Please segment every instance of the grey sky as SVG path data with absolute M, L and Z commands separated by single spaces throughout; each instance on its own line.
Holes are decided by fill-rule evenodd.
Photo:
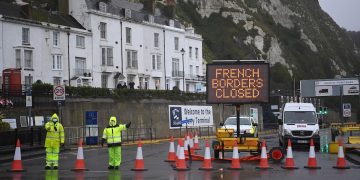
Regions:
M 329 14 L 339 26 L 344 28 L 348 30 L 356 31 L 360 31 L 360 0 L 319 0 L 319 2 L 323 10 Z

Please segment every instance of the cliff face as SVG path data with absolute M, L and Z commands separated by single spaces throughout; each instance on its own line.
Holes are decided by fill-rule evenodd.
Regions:
M 336 74 L 349 77 L 360 70 L 360 56 L 353 42 L 347 32 L 339 27 L 321 8 L 317 0 L 199 0 L 178 0 L 177 9 L 177 17 L 195 27 L 197 33 L 202 34 L 204 39 L 204 49 L 206 60 L 217 59 L 266 59 L 272 66 L 272 80 L 285 86 L 292 76 L 298 79 L 329 78 L 333 78 Z

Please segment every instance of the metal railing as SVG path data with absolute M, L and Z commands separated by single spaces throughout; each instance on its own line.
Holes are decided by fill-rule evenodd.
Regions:
M 75 75 L 76 76 L 92 77 L 91 76 L 91 70 L 89 69 L 76 68 L 74 69 Z

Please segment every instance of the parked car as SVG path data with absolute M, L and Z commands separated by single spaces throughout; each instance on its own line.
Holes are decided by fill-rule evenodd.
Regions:
M 256 127 L 257 125 L 258 124 L 254 122 L 252 118 L 243 116 L 240 116 L 240 135 L 248 137 L 258 137 L 258 132 Z M 234 137 L 236 137 L 237 133 L 237 123 L 236 116 L 231 116 L 227 118 L 224 123 L 220 123 L 221 128 L 224 129 L 234 129 Z

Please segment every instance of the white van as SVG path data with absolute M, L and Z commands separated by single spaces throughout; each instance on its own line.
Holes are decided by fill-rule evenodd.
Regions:
M 316 110 L 312 103 L 287 103 L 282 107 L 281 118 L 279 121 L 279 146 L 287 147 L 288 139 L 290 139 L 292 144 L 299 145 L 308 146 L 310 142 L 310 139 L 313 139 L 315 147 L 318 150 L 320 146 L 319 126 L 317 117 Z
M 258 137 L 258 134 L 256 126 L 257 126 L 257 123 L 254 122 L 253 118 L 244 116 L 240 116 L 240 134 L 244 137 Z M 234 129 L 234 137 L 238 136 L 237 135 L 237 123 L 236 116 L 231 116 L 227 118 L 224 123 L 220 123 L 220 125 L 222 129 Z

